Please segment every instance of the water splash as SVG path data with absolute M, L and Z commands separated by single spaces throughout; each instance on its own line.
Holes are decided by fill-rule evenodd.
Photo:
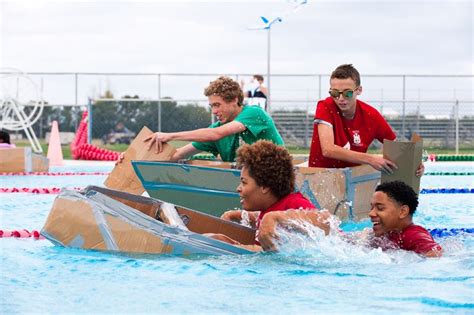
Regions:
M 339 227 L 341 223 L 339 219 L 335 216 L 330 216 L 328 222 L 331 228 L 329 235 L 325 235 L 324 231 L 308 222 L 292 222 L 292 224 L 299 226 L 295 229 L 290 229 L 282 227 L 277 227 L 276 232 L 279 237 L 276 243 L 280 256 L 287 257 L 292 260 L 304 261 L 304 264 L 316 264 L 319 268 L 324 267 L 340 267 L 350 265 L 359 266 L 379 264 L 395 264 L 421 261 L 423 258 L 411 252 L 396 250 L 390 250 L 384 251 L 380 248 L 374 248 L 369 246 L 369 236 L 370 228 L 360 232 L 343 233 Z
M 242 217 L 240 224 L 245 226 L 248 227 L 252 227 L 250 223 L 250 221 L 248 211 L 244 210 L 242 210 L 241 215 L 241 219 Z

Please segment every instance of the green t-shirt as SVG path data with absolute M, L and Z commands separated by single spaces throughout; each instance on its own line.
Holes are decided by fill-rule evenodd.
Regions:
M 243 143 L 251 144 L 262 139 L 271 141 L 278 145 L 284 145 L 284 142 L 277 129 L 271 117 L 262 109 L 258 106 L 244 106 L 242 110 L 234 120 L 243 124 L 247 128 L 242 132 L 227 136 L 219 140 L 211 142 L 192 142 L 192 144 L 196 149 L 209 152 L 216 156 L 219 155 L 223 161 L 232 162 L 236 159 L 236 149 Z M 220 126 L 223 124 L 218 121 L 210 125 L 209 128 L 215 128 Z

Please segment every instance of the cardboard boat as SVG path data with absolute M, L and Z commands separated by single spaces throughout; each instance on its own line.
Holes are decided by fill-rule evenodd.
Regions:
M 131 144 L 125 153 L 123 162 L 116 166 L 104 183 L 109 188 L 136 194 L 141 194 L 146 190 L 151 197 L 219 217 L 224 212 L 230 209 L 240 208 L 239 196 L 236 190 L 240 180 L 240 170 L 234 169 L 234 163 L 209 160 L 188 160 L 175 163 L 169 161 L 176 150 L 170 145 L 164 144 L 162 153 L 157 153 L 153 150 L 147 150 L 144 140 L 151 135 L 152 131 L 145 127 Z M 380 181 L 380 172 L 367 165 L 341 169 L 333 169 L 302 167 L 296 166 L 304 160 L 299 156 L 293 156 L 296 172 L 296 188 L 309 198 L 319 209 L 326 209 L 337 215 L 343 220 L 355 220 L 366 218 L 370 207 L 370 200 L 376 186 Z
M 248 254 L 253 252 L 203 235 L 203 233 L 222 233 L 243 244 L 254 244 L 255 230 L 235 223 L 222 220 L 218 218 L 183 207 L 179 207 L 154 199 L 94 186 L 89 186 L 82 192 L 64 190 L 57 196 L 41 233 L 46 238 L 57 245 L 66 247 L 129 253 L 186 255 L 193 254 Z
M 11 172 L 15 173 L 20 172 L 47 172 L 49 168 L 49 160 L 45 157 L 39 154 L 33 153 L 31 147 L 18 147 L 14 148 L 0 148 L 0 172 Z
M 181 163 L 142 161 L 132 161 L 133 168 L 144 188 L 151 197 L 182 206 L 187 207 L 215 216 L 219 216 L 224 212 L 230 209 L 240 208 L 239 196 L 236 191 L 240 178 L 240 170 L 232 169 L 233 165 L 225 162 L 192 160 Z M 370 200 L 375 188 L 380 181 L 380 172 L 366 165 L 351 168 L 337 169 L 332 169 L 305 167 L 296 167 L 296 189 L 301 192 L 319 208 L 328 210 L 332 213 L 337 215 L 343 220 L 355 220 L 366 218 L 370 208 Z

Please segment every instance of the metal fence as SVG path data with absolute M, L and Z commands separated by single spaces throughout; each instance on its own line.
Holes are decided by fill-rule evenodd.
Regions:
M 91 137 L 99 139 L 112 130 L 121 122 L 132 131 L 136 133 L 138 126 L 145 124 L 155 130 L 170 131 L 194 129 L 208 125 L 212 119 L 203 91 L 206 86 L 219 75 L 227 75 L 239 80 L 248 81 L 253 74 L 214 74 L 132 73 L 38 73 L 27 73 L 37 85 L 44 100 L 48 105 L 42 117 L 35 127 L 40 137 L 44 136 L 51 120 L 59 120 L 61 131 L 74 131 L 80 119 L 80 111 L 90 108 L 92 116 Z M 433 146 L 455 148 L 472 147 L 474 107 L 473 93 L 474 75 L 362 75 L 363 94 L 359 98 L 376 107 L 389 121 L 398 134 L 408 137 L 414 131 L 418 132 Z M 326 97 L 329 86 L 329 76 L 324 74 L 274 74 L 271 78 L 271 94 L 270 109 L 279 129 L 288 142 L 307 148 L 312 132 L 312 118 L 315 111 L 317 100 Z

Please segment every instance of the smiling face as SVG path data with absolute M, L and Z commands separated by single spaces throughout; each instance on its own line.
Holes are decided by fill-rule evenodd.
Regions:
M 373 225 L 373 229 L 375 236 L 381 236 L 386 233 L 393 231 L 402 231 L 411 221 L 411 217 L 409 217 L 409 209 L 407 205 L 401 205 L 392 199 L 385 193 L 381 191 L 378 191 L 373 194 L 371 202 L 371 208 L 369 215 Z
M 269 188 L 263 187 L 258 185 L 256 181 L 250 176 L 248 169 L 244 166 L 241 171 L 240 185 L 237 188 L 240 198 L 240 202 L 243 209 L 250 211 L 258 211 L 265 210 L 269 206 L 267 200 L 270 193 Z
M 237 116 L 242 110 L 242 106 L 239 106 L 238 103 L 237 98 L 227 103 L 221 96 L 215 95 L 211 95 L 208 97 L 209 101 L 209 105 L 211 108 L 212 114 L 215 115 L 219 122 L 223 124 L 234 120 Z
M 338 98 L 333 98 L 336 104 L 346 118 L 351 118 L 354 116 L 356 109 L 356 102 L 357 96 L 361 94 L 362 90 L 362 87 L 356 85 L 356 82 L 351 78 L 342 79 L 334 78 L 330 80 L 330 89 L 341 92 L 348 90 L 350 91 L 354 91 L 351 98 L 345 98 L 341 93 Z

